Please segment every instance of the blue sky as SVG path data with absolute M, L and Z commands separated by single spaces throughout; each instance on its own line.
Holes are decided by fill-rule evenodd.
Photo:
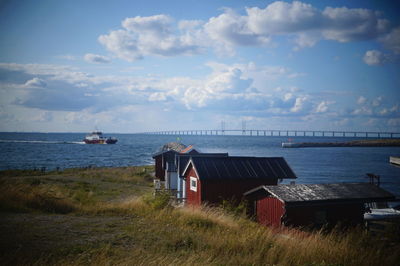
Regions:
M 219 1 L 215 0 L 201 1 L 75 1 L 31 0 L 7 1 L 0 1 L 0 131 L 79 132 L 92 131 L 95 127 L 104 131 L 122 133 L 179 129 L 212 129 L 221 127 L 221 121 L 225 121 L 225 128 L 239 129 L 245 120 L 248 129 L 284 129 L 400 131 L 400 28 L 399 5 L 391 1 Z

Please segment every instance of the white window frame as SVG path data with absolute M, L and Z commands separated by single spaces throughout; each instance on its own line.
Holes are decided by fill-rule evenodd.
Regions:
M 190 177 L 190 190 L 197 192 L 197 178 L 195 177 Z M 196 185 L 194 186 L 193 187 L 193 182 L 196 182 L 194 184 Z

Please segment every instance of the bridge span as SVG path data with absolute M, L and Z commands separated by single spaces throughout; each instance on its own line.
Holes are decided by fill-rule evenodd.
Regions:
M 295 137 L 349 137 L 372 138 L 400 138 L 400 132 L 384 132 L 362 131 L 349 131 L 315 130 L 277 130 L 255 129 L 216 129 L 210 130 L 202 129 L 200 130 L 170 130 L 166 131 L 144 132 L 139 134 L 164 135 L 192 135 L 207 136 L 211 135 L 215 136 L 220 135 L 231 135 L 254 136 L 272 136 Z

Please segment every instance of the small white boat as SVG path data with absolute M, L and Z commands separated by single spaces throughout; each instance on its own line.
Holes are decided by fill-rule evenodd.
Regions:
M 370 209 L 370 212 L 365 213 L 364 216 L 364 220 L 368 221 L 381 220 L 389 219 L 398 218 L 400 219 L 400 211 L 393 208 L 383 208 L 381 209 Z

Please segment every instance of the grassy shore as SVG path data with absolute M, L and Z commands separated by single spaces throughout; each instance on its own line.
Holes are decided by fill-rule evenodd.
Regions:
M 173 208 L 168 205 L 168 195 L 152 196 L 152 166 L 138 167 L 81 169 L 72 169 L 59 172 L 42 173 L 37 171 L 0 171 L 0 260 L 3 265 L 44 265 L 48 264 L 65 265 L 242 265 L 396 265 L 400 259 L 400 247 L 399 238 L 389 232 L 385 238 L 375 238 L 361 229 L 356 229 L 346 232 L 308 232 L 292 229 L 277 230 L 260 226 L 237 213 L 233 214 L 219 208 Z

